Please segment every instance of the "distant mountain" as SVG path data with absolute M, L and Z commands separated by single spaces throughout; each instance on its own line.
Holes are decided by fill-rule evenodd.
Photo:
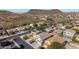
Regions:
M 15 13 L 8 11 L 4 10 L 0 10 L 0 16 L 4 15 L 8 16 L 6 15 L 15 15 Z
M 15 13 L 8 11 L 4 10 L 0 10 L 0 20 L 1 18 L 4 19 L 2 18 L 6 19 L 9 18 L 7 19 L 12 18 L 16 18 L 21 16 L 21 14 Z
M 0 10 L 0 14 L 2 12 L 8 13 L 12 13 L 12 12 L 4 10 Z
M 26 13 L 31 14 L 50 14 L 57 13 L 61 13 L 63 12 L 57 9 L 46 10 L 38 9 L 32 9 Z
M 29 18 L 29 15 L 28 16 L 22 13 L 21 15 L 20 13 L 14 13 L 9 11 L 5 11 L 5 10 L 0 10 L 0 27 L 3 27 L 4 26 L 5 28 L 14 28 L 14 27 L 22 26 L 26 24 L 29 24 L 30 23 L 40 21 L 36 19 L 32 19 L 32 17 Z M 5 26 L 4 26 L 5 25 Z

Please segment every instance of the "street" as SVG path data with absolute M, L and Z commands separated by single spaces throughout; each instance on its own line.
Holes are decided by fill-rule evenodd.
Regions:
M 0 37 L 0 39 L 5 39 L 6 37 L 6 39 L 10 38 L 8 39 L 13 38 L 15 42 L 16 42 L 20 45 L 24 46 L 24 49 L 33 49 L 33 47 L 26 42 L 22 40 L 19 36 L 29 33 L 25 31 L 20 31 L 22 32 L 19 32 L 13 35 Z
M 14 37 L 14 41 L 18 43 L 19 45 L 23 45 L 24 47 L 24 49 L 33 49 L 33 47 L 26 42 L 21 39 L 20 37 L 16 37 L 15 39 Z

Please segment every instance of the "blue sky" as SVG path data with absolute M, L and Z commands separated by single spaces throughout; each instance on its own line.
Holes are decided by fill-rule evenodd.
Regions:
M 5 10 L 17 13 L 23 13 L 29 11 L 31 9 L 5 9 Z M 61 11 L 68 12 L 79 12 L 79 9 L 60 9 Z
M 17 13 L 24 13 L 30 10 L 28 9 L 5 9 L 5 10 Z
M 61 9 L 61 11 L 68 12 L 79 12 L 79 9 Z

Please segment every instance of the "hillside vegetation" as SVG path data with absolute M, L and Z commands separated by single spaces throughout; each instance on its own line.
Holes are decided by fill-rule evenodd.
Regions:
M 79 18 L 79 13 L 65 13 L 61 11 L 56 9 L 50 10 L 41 10 L 37 9 L 39 10 L 33 9 L 29 11 L 29 12 L 21 14 L 9 12 L 10 11 L 2 11 L 1 9 L 0 14 L 0 25 L 3 25 L 3 27 L 8 28 L 12 28 L 25 25 L 30 23 L 42 21 L 41 19 L 40 21 L 40 17 L 45 15 L 46 16 L 48 17 L 46 19 L 50 22 L 57 24 L 57 23 L 70 24 L 71 24 L 71 21 L 74 20 L 78 20 Z

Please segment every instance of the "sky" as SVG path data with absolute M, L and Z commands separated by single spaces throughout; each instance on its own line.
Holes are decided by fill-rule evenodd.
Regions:
M 17 13 L 24 13 L 29 11 L 31 9 L 5 9 L 5 10 Z M 79 12 L 79 9 L 60 9 L 61 11 L 68 12 Z
M 4 10 L 10 11 L 16 13 L 24 13 L 29 11 L 29 9 L 6 9 Z
M 61 11 L 68 12 L 79 12 L 79 9 L 61 9 Z

